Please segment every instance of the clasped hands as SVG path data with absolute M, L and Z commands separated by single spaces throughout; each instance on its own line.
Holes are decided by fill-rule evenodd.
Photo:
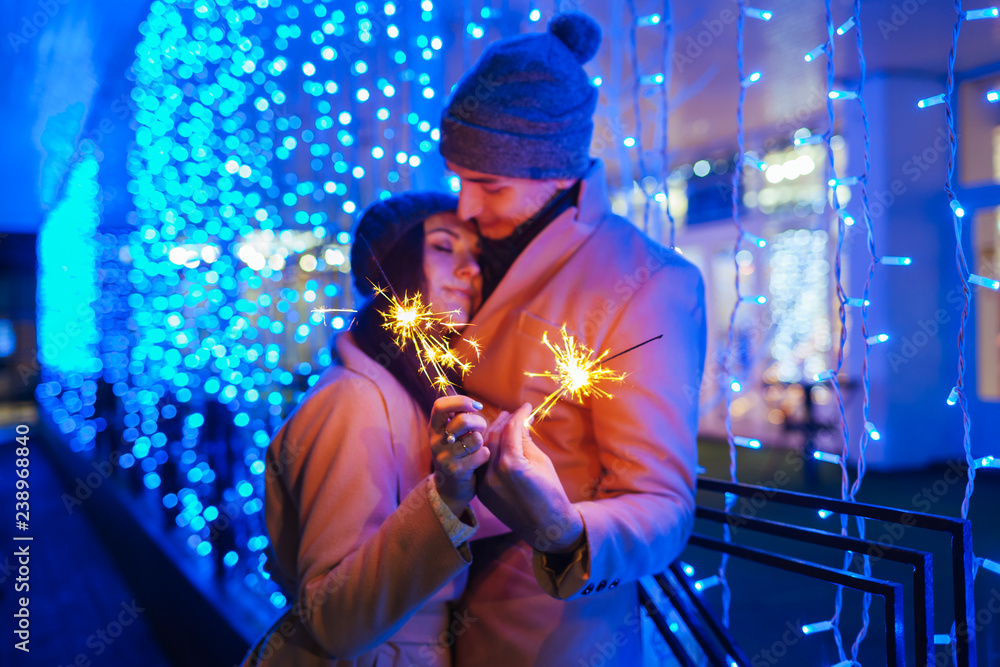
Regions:
M 489 424 L 480 413 L 483 405 L 467 397 L 455 395 L 438 398 L 431 411 L 429 433 L 438 494 L 456 516 L 460 516 L 475 495 L 500 520 L 535 549 L 550 553 L 565 553 L 575 550 L 582 541 L 584 533 L 583 519 L 566 495 L 552 462 L 534 443 L 529 432 L 531 405 L 526 403 L 512 413 L 502 412 Z

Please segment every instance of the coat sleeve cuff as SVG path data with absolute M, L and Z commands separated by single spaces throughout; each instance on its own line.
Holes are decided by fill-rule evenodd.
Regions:
M 458 548 L 469 540 L 478 528 L 479 524 L 471 506 L 467 507 L 461 518 L 457 517 L 440 497 L 434 481 L 434 476 L 430 475 L 427 479 L 427 496 L 434 512 L 451 541 L 452 545 Z
M 571 559 L 558 571 L 550 561 L 554 560 L 546 553 L 535 550 L 533 556 L 533 564 L 536 580 L 549 595 L 558 599 L 566 600 L 576 595 L 586 587 L 591 577 L 590 539 L 585 523 L 583 543 L 572 553 Z M 559 558 L 561 562 L 566 563 L 565 558 Z

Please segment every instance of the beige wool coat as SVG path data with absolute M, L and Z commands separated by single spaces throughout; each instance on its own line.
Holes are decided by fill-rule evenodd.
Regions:
M 429 502 L 426 483 L 432 468 L 425 418 L 416 403 L 390 373 L 360 350 L 349 333 L 340 333 L 335 342 L 342 363 L 327 369 L 273 439 L 267 451 L 265 518 L 277 561 L 271 567 L 273 576 L 298 597 L 298 602 L 278 620 L 244 660 L 244 667 L 449 666 L 454 636 L 469 622 L 447 606 L 464 588 L 469 560 L 468 546 L 456 550 Z M 477 502 L 475 514 L 492 518 Z
M 615 353 L 661 333 L 664 337 L 609 362 L 609 367 L 629 374 L 623 383 L 604 386 L 614 396 L 559 401 L 548 415 L 533 425 L 534 440 L 553 462 L 569 499 L 580 509 L 586 528 L 586 544 L 575 563 L 559 574 L 547 570 L 542 555 L 547 539 L 540 531 L 531 544 L 508 535 L 472 541 L 473 558 L 466 592 L 457 609 L 473 621 L 456 639 L 455 657 L 458 667 L 507 666 L 641 665 L 636 579 L 665 570 L 683 549 L 693 524 L 698 396 L 706 345 L 704 290 L 700 272 L 679 254 L 655 244 L 627 221 L 611 213 L 602 162 L 597 161 L 583 180 L 577 205 L 558 216 L 526 247 L 464 332 L 480 342 L 483 355 L 463 384 L 466 392 L 494 410 L 513 410 L 527 400 L 536 406 L 557 387 L 551 379 L 525 376 L 524 371 L 542 372 L 554 369 L 554 356 L 541 342 L 544 333 L 552 343 L 561 342 L 561 325 L 591 349 Z M 468 346 L 460 342 L 456 349 L 469 354 Z

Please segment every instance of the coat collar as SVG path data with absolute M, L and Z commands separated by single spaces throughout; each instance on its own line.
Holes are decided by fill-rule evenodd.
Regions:
M 602 220 L 610 214 L 610 203 L 607 191 L 606 170 L 602 160 L 596 159 L 592 163 L 590 169 L 581 179 L 581 188 L 576 215 L 578 220 L 595 226 Z
M 344 367 L 371 379 L 378 387 L 395 386 L 399 384 L 395 377 L 383 366 L 359 348 L 354 339 L 352 331 L 344 331 L 335 336 L 335 347 Z M 405 392 L 400 384 L 400 390 Z
M 514 304 L 523 304 L 560 269 L 591 235 L 602 220 L 609 214 L 610 206 L 607 194 L 605 168 L 602 160 L 594 160 L 588 172 L 583 176 L 577 205 L 564 211 L 533 239 L 513 263 L 495 290 L 472 319 L 471 324 L 455 344 L 456 351 L 462 358 L 471 359 L 476 355 L 467 341 L 473 339 L 486 348 Z

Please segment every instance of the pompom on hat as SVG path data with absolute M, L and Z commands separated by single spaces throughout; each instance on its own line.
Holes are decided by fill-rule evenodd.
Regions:
M 555 36 L 567 46 L 581 65 L 590 61 L 596 54 L 599 48 L 601 40 L 601 31 L 599 26 L 590 16 L 578 11 L 570 11 L 555 15 L 548 25 L 548 32 Z
M 377 202 L 368 207 L 361 217 L 354 231 L 354 241 L 350 253 L 351 266 L 355 287 L 362 296 L 369 297 L 374 294 L 373 284 L 386 288 L 385 280 L 379 267 L 393 251 L 396 245 L 408 232 L 431 216 L 439 213 L 456 210 L 458 201 L 454 195 L 438 192 L 405 192 Z
M 442 115 L 440 151 L 445 159 L 464 168 L 484 173 L 517 178 L 540 179 L 577 178 L 583 175 L 590 165 L 589 149 L 594 126 L 592 118 L 599 94 L 582 66 L 597 54 L 601 39 L 601 28 L 592 18 L 579 11 L 568 11 L 552 17 L 546 32 L 519 35 L 492 43 L 473 67 L 458 83 Z

